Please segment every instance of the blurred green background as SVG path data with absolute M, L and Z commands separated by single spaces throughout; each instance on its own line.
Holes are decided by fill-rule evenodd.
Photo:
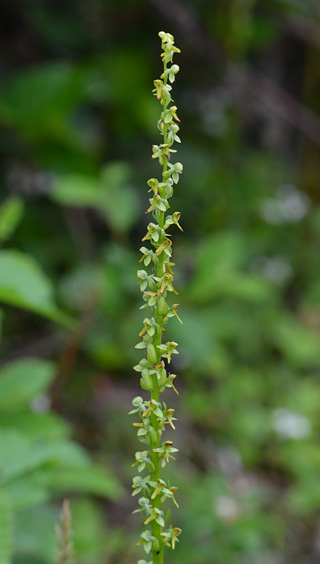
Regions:
M 184 233 L 174 232 L 175 287 L 179 290 L 181 325 L 175 320 L 169 325 L 172 338 L 180 343 L 180 355 L 174 359 L 180 395 L 166 399 L 177 410 L 178 422 L 174 440 L 180 450 L 178 460 L 168 468 L 179 488 L 174 522 L 184 530 L 175 552 L 167 551 L 166 564 L 314 564 L 320 560 L 320 166 L 319 157 L 320 135 L 319 99 L 320 5 L 317 0 L 33 0 L 4 0 L 1 4 L 0 101 L 1 153 L 0 260 L 1 344 L 0 399 L 0 564 L 54 564 L 54 527 L 64 496 L 71 498 L 77 564 L 132 564 L 144 555 L 136 547 L 140 518 L 130 515 L 136 504 L 131 497 L 132 462 L 138 445 L 128 412 L 140 385 L 132 369 L 138 357 L 134 348 L 143 317 L 136 275 L 140 243 L 149 219 L 146 181 L 160 171 L 151 159 L 151 145 L 158 142 L 158 103 L 152 95 L 153 81 L 161 73 L 159 29 L 172 33 L 182 53 L 175 58 L 181 69 L 172 95 L 179 110 L 182 144 L 178 154 L 185 170 L 171 203 L 180 212 Z

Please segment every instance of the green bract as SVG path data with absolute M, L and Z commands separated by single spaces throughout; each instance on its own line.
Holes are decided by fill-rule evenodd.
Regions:
M 155 88 L 153 92 L 162 106 L 158 127 L 163 138 L 163 142 L 152 147 L 152 159 L 157 159 L 162 167 L 162 181 L 152 178 L 148 182 L 152 195 L 147 213 L 152 213 L 154 221 L 149 223 L 146 234 L 142 240 L 149 242 L 150 248 L 141 246 L 142 257 L 140 261 L 146 267 L 150 266 L 150 271 L 138 270 L 139 284 L 145 304 L 141 308 L 147 308 L 148 315 L 144 320 L 139 336 L 142 340 L 136 345 L 136 349 L 143 349 L 145 355 L 134 368 L 140 375 L 141 388 L 150 392 L 150 400 L 145 400 L 139 396 L 132 401 L 134 408 L 130 413 L 139 415 L 139 422 L 132 423 L 137 429 L 138 438 L 145 446 L 146 450 L 136 453 L 134 466 L 138 465 L 138 470 L 146 475 L 133 477 L 133 495 L 141 494 L 136 512 L 141 513 L 145 529 L 137 546 L 143 545 L 146 553 L 152 555 L 152 561 L 147 564 L 163 564 L 163 545 L 174 547 L 182 530 L 166 523 L 170 517 L 170 510 L 164 513 L 162 506 L 168 499 L 178 507 L 174 494 L 177 488 L 167 483 L 160 475 L 160 471 L 174 458 L 173 454 L 177 452 L 170 441 L 162 441 L 162 435 L 167 424 L 174 428 L 174 409 L 168 408 L 164 402 L 159 401 L 160 393 L 169 388 L 176 390 L 173 384 L 174 374 L 170 374 L 167 368 L 173 354 L 178 354 L 176 342 L 161 342 L 165 324 L 174 316 L 181 322 L 177 312 L 178 304 L 169 305 L 166 300 L 169 292 L 177 293 L 173 286 L 172 257 L 172 245 L 168 228 L 174 224 L 182 231 L 179 221 L 180 211 L 165 215 L 169 207 L 168 199 L 173 195 L 173 186 L 178 183 L 183 167 L 180 162 L 171 162 L 171 155 L 176 152 L 172 147 L 174 142 L 180 142 L 177 109 L 172 103 L 170 82 L 174 82 L 175 76 L 179 71 L 178 65 L 172 63 L 174 53 L 181 52 L 174 45 L 174 39 L 171 34 L 159 32 L 163 51 L 162 55 L 164 69 L 160 79 L 154 81 Z M 146 560 L 139 560 L 139 564 L 145 564 Z

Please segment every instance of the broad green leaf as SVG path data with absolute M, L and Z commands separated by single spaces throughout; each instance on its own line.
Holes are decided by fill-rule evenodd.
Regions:
M 237 271 L 225 271 L 218 266 L 214 269 L 212 266 L 200 275 L 196 273 L 190 287 L 186 292 L 188 297 L 195 303 L 202 303 L 222 297 L 230 297 L 250 303 L 257 304 L 271 300 L 272 296 L 272 290 L 269 282 L 260 278 Z
M 53 412 L 48 413 L 29 411 L 10 411 L 7 412 L 1 411 L 1 427 L 4 429 L 12 428 L 23 429 L 23 432 L 27 435 L 30 440 L 41 439 L 51 440 L 56 439 L 61 439 L 70 435 L 69 424 Z M 0 385 L 1 383 L 1 373 L 0 375 Z
M 0 489 L 0 564 L 10 564 L 11 562 L 12 549 L 13 525 L 13 518 L 12 509 L 11 505 L 10 500 L 5 490 Z
M 89 206 L 94 207 L 99 207 L 101 200 L 101 184 L 97 178 L 76 174 L 69 174 L 57 178 L 54 183 L 51 195 L 54 201 L 63 205 L 85 207 Z
M 91 499 L 75 499 L 71 502 L 72 520 L 74 535 L 74 546 L 78 561 L 87 563 L 94 564 L 101 561 L 101 554 L 105 555 L 105 551 L 110 549 L 110 542 L 114 540 L 115 532 L 114 528 L 109 532 L 105 525 L 104 520 L 103 512 L 101 507 L 98 503 Z
M 22 555 L 22 563 L 29 562 L 28 558 L 30 554 L 30 564 L 34 564 L 34 562 L 44 562 L 53 563 L 56 546 L 56 538 L 54 526 L 58 521 L 58 508 L 45 505 L 39 505 L 36 507 L 25 508 L 16 513 L 15 519 L 14 536 L 14 545 L 17 554 Z
M 32 399 L 38 395 L 45 392 L 55 376 L 56 369 L 54 364 L 49 361 L 29 358 L 29 359 L 18 360 L 7 364 L 0 370 L 0 412 L 8 412 L 29 405 Z
M 207 237 L 199 243 L 195 250 L 195 256 L 199 269 L 206 271 L 207 268 L 214 268 L 218 266 L 225 271 L 228 271 L 238 269 L 242 264 L 246 257 L 246 251 L 245 242 L 239 233 L 233 232 L 222 232 L 222 233 L 208 237 Z
M 122 162 L 114 162 L 105 167 L 102 174 L 103 189 L 102 210 L 113 230 L 117 232 L 124 233 L 128 231 L 137 219 L 139 214 L 139 207 L 136 192 L 130 183 L 130 169 L 126 163 Z
M 3 203 L 0 208 L 0 243 L 4 241 L 9 238 L 14 231 L 20 220 L 23 214 L 23 203 L 21 199 L 13 197 Z
M 57 469 L 52 476 L 50 486 L 51 488 L 61 490 L 66 490 L 74 492 L 89 493 L 106 497 L 110 499 L 116 500 L 120 498 L 123 492 L 122 486 L 112 474 L 104 468 L 95 465 L 84 468 L 76 468 L 73 470 L 63 470 Z
M 238 272 L 230 276 L 222 277 L 219 281 L 219 274 L 217 277 L 217 283 L 213 283 L 213 291 L 215 290 L 217 295 L 224 295 L 232 297 L 251 303 L 261 303 L 271 299 L 272 293 L 271 286 L 269 282 L 255 276 Z
M 49 502 L 49 501 L 52 496 L 48 486 L 48 478 L 44 471 L 33 471 L 6 483 L 6 491 L 16 515 L 18 511 L 19 511 L 45 503 Z
M 201 242 L 195 250 L 195 261 L 196 265 L 194 277 L 187 291 L 187 295 L 195 302 L 206 302 L 217 297 L 224 296 L 231 296 L 247 301 L 258 302 L 266 300 L 270 297 L 270 285 L 265 281 L 241 272 L 240 268 L 246 257 L 245 245 L 243 239 L 236 234 L 232 233 L 226 233 L 208 238 Z
M 78 175 L 69 174 L 56 179 L 50 196 L 59 204 L 71 206 L 90 207 L 94 207 L 105 216 L 106 220 L 113 230 L 122 233 L 128 231 L 137 219 L 139 211 L 137 196 L 136 192 L 130 182 L 130 169 L 126 163 L 122 162 L 112 162 L 104 168 L 100 179 L 92 176 Z
M 319 365 L 320 359 L 320 341 L 319 336 L 309 330 L 300 323 L 292 316 L 283 315 L 278 318 L 278 316 L 274 318 L 274 323 L 271 328 L 272 330 L 272 338 L 275 344 L 282 352 L 289 361 L 289 362 L 298 367 L 305 367 L 315 365 Z
M 47 63 L 49 64 L 20 73 L 7 82 L 6 87 L 2 93 L 0 104 L 0 118 L 10 125 L 18 127 L 31 134 L 50 131 L 53 135 L 59 130 L 66 116 L 74 106 L 82 99 L 87 88 L 85 82 L 86 76 L 73 65 L 64 63 Z
M 302 516 L 306 516 L 318 510 L 320 502 L 320 486 L 318 472 L 314 472 L 306 477 L 305 479 L 300 480 L 290 488 L 286 496 L 289 507 Z
M 309 438 L 306 439 L 282 441 L 280 446 L 278 446 L 277 459 L 285 469 L 286 468 L 290 475 L 295 477 L 298 480 L 308 482 L 308 480 L 313 478 L 314 474 L 318 474 L 320 465 L 320 451 L 317 443 Z
M 170 327 L 168 323 L 168 335 L 174 337 L 181 346 L 182 352 L 185 356 L 185 361 L 191 366 L 198 367 L 198 369 L 205 370 L 211 366 L 211 360 L 217 362 L 220 352 L 219 347 L 208 328 L 205 317 L 204 312 L 184 308 L 182 318 L 183 324 L 180 324 L 177 320 L 173 320 Z M 192 326 L 192 332 L 190 329 Z
M 53 299 L 53 291 L 51 283 L 43 273 L 36 261 L 31 257 L 25 254 L 15 250 L 3 250 L 0 254 L 0 302 L 27 309 L 50 318 L 63 324 L 69 325 L 72 323 L 70 319 L 56 308 Z
M 28 440 L 22 433 L 14 430 L 1 430 L 0 435 L 0 477 L 1 481 L 5 481 L 9 478 L 16 476 L 31 468 L 29 459 L 32 458 L 32 449 Z
M 51 441 L 46 443 L 40 442 L 38 447 L 36 446 L 38 453 L 38 459 L 40 463 L 44 462 L 51 465 L 55 468 L 72 469 L 78 470 L 85 469 L 90 466 L 90 459 L 88 454 L 82 446 L 70 440 L 62 439 L 63 440 Z
M 73 442 L 67 440 L 55 441 L 33 441 L 21 432 L 10 429 L 0 431 L 0 476 L 5 481 L 12 480 L 29 472 L 36 470 L 44 465 L 51 466 L 58 468 L 75 469 L 79 470 L 85 468 L 89 465 L 89 460 L 88 456 L 80 446 Z
M 95 296 L 105 295 L 106 290 L 105 271 L 100 267 L 96 267 L 91 264 L 81 266 L 73 271 L 67 273 L 61 281 L 59 291 L 59 295 L 63 303 L 64 303 L 70 308 L 82 311 L 85 303 L 87 303 L 88 298 Z M 108 292 L 110 291 L 108 286 Z
M 31 257 L 14 250 L 3 250 L 0 255 L 0 270 L 1 274 L 0 283 L 0 299 L 5 302 L 10 304 L 35 310 L 50 311 L 54 308 L 53 299 L 53 291 L 50 283 L 40 269 L 35 260 Z

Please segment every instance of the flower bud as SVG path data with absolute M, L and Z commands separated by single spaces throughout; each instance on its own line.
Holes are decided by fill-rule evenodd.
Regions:
M 165 300 L 162 296 L 159 296 L 158 301 L 158 312 L 161 316 L 165 316 L 167 313 L 169 308 Z
M 164 386 L 166 381 L 166 375 L 167 377 L 166 371 L 163 367 L 158 373 L 159 374 L 158 381 L 160 387 Z
M 140 383 L 143 390 L 144 389 L 150 391 L 154 390 L 153 389 L 153 384 L 152 377 L 148 369 L 146 368 L 145 368 L 142 370 Z
M 149 343 L 147 347 L 147 356 L 150 363 L 154 364 L 158 361 L 157 356 L 156 350 L 153 344 L 151 343 Z
M 151 425 L 148 430 L 149 435 L 152 443 L 157 443 L 158 439 L 158 437 L 157 433 L 153 427 Z

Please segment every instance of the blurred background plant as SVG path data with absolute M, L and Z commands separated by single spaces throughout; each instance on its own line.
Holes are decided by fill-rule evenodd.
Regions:
M 12 0 L 1 3 L 1 124 L 0 292 L 2 332 L 0 386 L 0 519 L 2 563 L 25 564 L 54 564 L 54 527 L 64 495 L 71 497 L 75 550 L 78 564 L 131 564 L 136 561 L 134 544 L 137 535 L 130 489 L 135 437 L 126 417 L 139 383 L 131 368 L 139 359 L 134 347 L 142 320 L 136 274 L 140 241 L 145 232 L 145 180 L 156 174 L 149 147 L 155 142 L 158 105 L 150 93 L 159 71 L 158 30 L 165 29 L 172 33 L 182 51 L 179 61 L 181 71 L 175 92 L 184 142 L 178 155 L 186 170 L 175 196 L 175 208 L 182 212 L 184 235 L 174 234 L 176 281 L 184 324 L 176 323 L 172 331 L 181 348 L 174 362 L 180 381 L 175 443 L 180 449 L 179 461 L 170 468 L 179 491 L 179 525 L 185 531 L 173 554 L 167 554 L 167 564 L 315 564 L 320 558 L 320 416 L 319 412 L 320 324 L 320 169 L 319 66 L 320 6 L 313 0 L 187 0 L 74 0 L 53 2 Z

